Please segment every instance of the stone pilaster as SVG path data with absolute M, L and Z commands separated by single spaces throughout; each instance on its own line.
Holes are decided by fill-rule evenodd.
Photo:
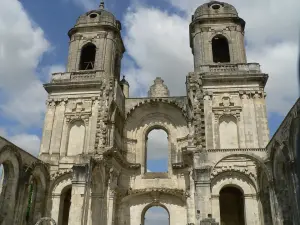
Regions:
M 212 195 L 211 198 L 211 205 L 212 213 L 212 217 L 216 219 L 217 220 L 215 221 L 220 223 L 220 217 L 221 219 L 220 212 L 220 206 L 219 197 L 221 196 L 217 195 Z
M 211 185 L 210 181 L 211 167 L 207 166 L 203 166 L 194 170 L 195 189 L 196 213 L 197 224 L 200 224 L 200 221 L 206 218 L 208 214 L 211 214 L 211 203 L 210 198 L 211 200 L 211 194 L 210 185 Z
M 206 141 L 207 149 L 213 149 L 214 147 L 214 142 L 213 135 L 214 137 L 213 130 L 213 121 L 212 102 L 212 93 L 205 93 L 204 100 L 204 109 L 205 121 L 205 125 Z
M 247 225 L 255 225 L 259 224 L 259 215 L 258 202 L 256 196 L 257 195 L 246 195 L 244 196 L 245 214 L 245 221 Z
M 95 143 L 97 127 L 97 123 L 98 111 L 99 100 L 97 99 L 93 99 L 92 110 L 92 114 L 90 120 L 90 136 L 88 146 L 88 152 L 91 153 L 95 151 Z
M 59 156 L 60 147 L 62 135 L 63 127 L 64 115 L 66 107 L 66 101 L 68 100 L 62 100 L 56 108 L 55 112 L 55 116 L 53 124 L 52 135 L 51 140 L 50 151 L 52 155 L 52 156 L 57 157 Z
M 45 119 L 41 144 L 40 154 L 42 155 L 45 154 L 49 154 L 51 139 L 53 124 L 54 117 L 55 113 L 56 104 L 54 100 L 51 100 L 47 101 L 47 110 L 45 115 Z
M 257 92 L 253 93 L 253 99 L 255 112 L 255 116 L 258 138 L 258 144 L 260 148 L 265 148 L 269 140 L 269 135 L 267 121 L 267 117 L 265 112 L 265 108 L 264 93 L 260 91 L 261 92 Z
M 85 199 L 86 183 L 87 185 L 89 173 L 87 165 L 74 165 L 73 168 L 72 190 L 71 199 L 70 215 L 68 223 L 74 225 L 82 225 L 82 221 L 84 217 Z
M 108 188 L 107 195 L 108 202 L 107 215 L 107 225 L 115 225 L 116 204 L 118 188 L 117 185 L 120 173 L 116 170 L 112 168 L 110 170 L 110 175 Z

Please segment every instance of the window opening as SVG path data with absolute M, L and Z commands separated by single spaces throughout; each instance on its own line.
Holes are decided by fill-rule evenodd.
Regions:
M 155 129 L 151 131 L 147 134 L 146 141 L 146 172 L 167 172 L 168 170 L 168 148 L 169 150 L 168 143 L 168 136 L 166 132 L 164 130 L 160 129 Z
M 67 188 L 69 189 L 62 195 L 62 197 L 61 201 L 63 201 L 63 208 L 61 212 L 63 213 L 62 218 L 62 225 L 68 225 L 69 215 L 70 208 L 71 204 L 71 193 L 72 189 L 71 188 Z
M 96 54 L 96 46 L 94 44 L 90 43 L 89 43 L 82 48 L 81 52 L 80 65 L 79 70 L 90 70 L 94 69 L 95 60 Z
M 243 194 L 238 188 L 232 187 L 224 187 L 220 192 L 220 206 L 221 224 L 240 225 L 245 225 L 244 212 L 244 199 Z
M 226 63 L 230 62 L 230 57 L 228 40 L 223 36 L 221 35 L 217 35 L 219 36 L 215 36 L 212 40 L 212 41 L 213 61 L 216 63 Z
M 168 211 L 164 208 L 159 206 L 153 206 L 146 211 L 142 222 L 142 225 L 152 225 L 156 224 L 163 225 L 169 225 L 169 215 Z

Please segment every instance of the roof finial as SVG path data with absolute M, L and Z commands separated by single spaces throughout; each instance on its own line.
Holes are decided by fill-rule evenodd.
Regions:
M 104 7 L 105 5 L 103 0 L 100 2 L 99 8 L 102 9 L 106 8 Z

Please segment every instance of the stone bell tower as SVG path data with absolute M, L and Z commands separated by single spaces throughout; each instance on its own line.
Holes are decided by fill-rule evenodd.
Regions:
M 233 64 L 240 63 L 246 63 L 246 56 L 244 44 L 244 37 L 245 21 L 239 17 L 237 11 L 233 6 L 223 2 L 210 1 L 197 9 L 192 17 L 192 22 L 190 25 L 190 44 L 194 57 L 195 71 L 199 71 L 201 65 L 219 63 L 229 63 Z
M 221 155 L 245 154 L 260 154 L 264 157 L 265 152 L 261 149 L 265 148 L 269 140 L 269 132 L 267 120 L 266 106 L 264 89 L 268 78 L 267 74 L 262 73 L 258 63 L 247 63 L 244 40 L 245 28 L 245 21 L 239 17 L 235 7 L 227 3 L 216 1 L 211 1 L 198 7 L 192 17 L 190 28 L 190 44 L 194 58 L 194 71 L 187 76 L 187 92 L 194 118 L 192 126 L 194 130 L 193 148 L 194 156 L 194 169 L 195 191 L 200 197 L 195 199 L 196 211 L 200 219 L 205 219 L 210 213 L 219 223 L 223 217 L 218 210 L 221 192 L 211 193 L 212 185 L 211 174 L 216 173 L 216 160 L 221 158 Z M 233 157 L 228 162 L 224 159 L 224 164 L 217 166 L 217 168 L 226 170 L 226 167 L 243 168 L 247 160 Z M 249 171 L 251 166 L 246 167 Z
M 107 75 L 113 75 L 118 79 L 120 76 L 120 67 L 123 54 L 125 50 L 120 31 L 121 31 L 121 23 L 117 20 L 113 14 L 104 9 L 104 3 L 102 2 L 99 7 L 99 9 L 88 12 L 80 16 L 75 25 L 68 33 L 70 40 L 68 63 L 67 68 L 67 72 L 73 72 L 87 70 L 92 70 L 103 71 Z
M 68 33 L 70 39 L 68 60 L 66 72 L 53 74 L 50 83 L 43 85 L 48 93 L 47 108 L 40 152 L 40 158 L 57 166 L 69 168 L 81 154 L 93 154 L 99 150 L 111 145 L 115 145 L 115 142 L 121 143 L 120 138 L 115 138 L 116 132 L 122 129 L 115 129 L 113 123 L 112 106 L 121 113 L 116 115 L 122 115 L 126 95 L 129 93 L 129 83 L 124 90 L 124 82 L 120 81 L 121 60 L 125 49 L 121 35 L 121 23 L 117 20 L 115 16 L 104 8 L 104 3 L 102 2 L 98 9 L 87 12 L 80 16 L 75 25 Z

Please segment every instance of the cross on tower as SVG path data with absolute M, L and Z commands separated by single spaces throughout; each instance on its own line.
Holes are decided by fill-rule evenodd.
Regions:
M 105 7 L 105 4 L 103 0 L 100 2 L 99 8 L 102 9 L 106 8 Z

